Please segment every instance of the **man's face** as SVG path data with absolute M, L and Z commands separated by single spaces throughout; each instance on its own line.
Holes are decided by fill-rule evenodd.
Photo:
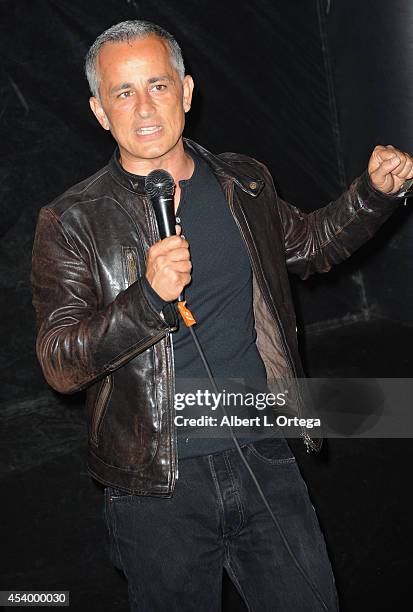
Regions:
M 181 82 L 176 70 L 171 63 L 169 50 L 166 42 L 154 35 L 145 38 L 119 43 L 107 43 L 101 48 L 97 60 L 100 100 L 94 97 L 90 99 L 91 108 L 101 125 L 112 133 L 119 146 L 123 166 L 128 170 L 143 175 L 172 159 L 184 154 L 181 136 L 184 128 L 185 114 L 190 108 L 193 86 L 192 78 L 188 76 Z

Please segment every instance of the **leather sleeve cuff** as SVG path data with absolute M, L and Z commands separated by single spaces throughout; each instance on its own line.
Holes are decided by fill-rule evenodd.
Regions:
M 382 192 L 378 190 L 372 185 L 368 171 L 366 170 L 364 174 L 364 180 L 368 188 L 372 193 L 378 197 L 387 198 L 389 199 L 394 198 L 404 198 L 413 196 L 413 188 L 412 190 L 413 183 L 413 179 L 406 180 L 401 187 L 399 191 L 393 193 L 387 194 Z

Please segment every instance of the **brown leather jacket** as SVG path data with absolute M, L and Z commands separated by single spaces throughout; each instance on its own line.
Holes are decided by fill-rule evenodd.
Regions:
M 177 475 L 176 434 L 173 416 L 174 378 L 172 349 L 168 332 L 176 327 L 176 312 L 171 306 L 159 314 L 149 303 L 142 288 L 147 248 L 159 239 L 152 208 L 145 197 L 143 180 L 121 169 L 116 151 L 108 165 L 91 177 L 76 185 L 40 211 L 33 249 L 32 288 L 38 326 L 37 353 L 46 380 L 57 392 L 72 393 L 87 388 L 88 434 L 89 447 L 88 468 L 91 475 L 102 483 L 138 494 L 171 497 Z M 332 265 L 345 259 L 371 236 L 401 202 L 399 197 L 382 195 L 371 187 L 367 173 L 354 181 L 348 191 L 325 207 L 306 215 L 277 197 L 271 176 L 265 166 L 250 158 L 231 153 L 215 156 L 191 141 L 185 143 L 209 163 L 221 185 L 250 257 L 253 273 L 254 312 L 258 347 L 270 378 L 303 376 L 297 345 L 295 317 L 287 272 L 293 272 L 304 278 L 314 272 L 327 272 Z M 302 434 L 308 448 L 317 449 L 320 444 L 303 429 Z

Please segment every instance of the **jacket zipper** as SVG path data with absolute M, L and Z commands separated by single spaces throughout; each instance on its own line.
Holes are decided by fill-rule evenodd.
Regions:
M 175 404 L 174 398 L 175 394 L 175 375 L 174 362 L 173 341 L 172 334 L 168 333 L 167 343 L 168 369 L 168 380 L 170 380 L 170 384 L 168 387 L 168 391 L 171 391 L 170 396 L 170 400 L 172 407 L 173 420 L 174 422 L 175 410 L 174 406 Z M 175 460 L 176 474 L 175 480 L 178 480 L 179 474 L 179 462 L 176 454 Z M 177 447 L 177 431 L 173 421 L 172 428 L 175 441 L 176 449 Z M 174 480 L 172 483 L 172 489 L 174 484 Z
M 270 313 L 280 332 L 284 356 L 294 375 L 297 379 L 297 373 L 291 355 L 289 348 L 286 342 L 285 334 L 282 326 L 277 308 L 273 304 L 273 309 L 269 303 L 266 293 L 261 283 L 261 279 L 262 271 L 258 269 L 253 257 L 251 248 L 246 238 L 245 233 L 235 213 L 233 202 L 234 186 L 231 180 L 229 192 L 229 204 L 232 215 L 235 221 L 246 246 L 251 264 L 261 291 Z M 301 429 L 301 433 L 308 452 L 310 447 L 312 447 L 312 441 L 309 435 L 302 426 Z M 298 399 L 298 404 L 297 406 L 299 417 L 302 416 L 300 405 L 302 400 L 299 389 L 297 389 Z M 275 319 L 273 312 L 277 315 Z
M 133 247 L 125 247 L 126 264 L 128 280 L 129 285 L 133 284 L 138 278 L 136 260 L 134 256 L 134 252 Z
M 122 364 L 130 359 L 132 355 L 142 352 L 167 335 L 169 329 L 165 329 L 151 337 L 144 343 L 139 345 L 124 355 L 119 359 L 113 363 L 113 367 L 116 368 L 120 367 Z
M 177 434 L 174 419 L 174 399 L 175 379 L 173 357 L 173 350 L 171 332 L 175 331 L 178 327 L 169 327 L 166 333 L 167 337 L 166 355 L 167 361 L 167 375 L 168 393 L 169 413 L 172 417 L 170 422 L 171 432 L 175 442 L 175 453 L 173 457 L 173 468 L 171 472 L 170 491 L 172 492 L 175 487 L 175 483 L 179 474 L 178 468 L 177 445 Z M 154 228 L 154 232 L 151 232 L 151 227 L 149 227 L 149 231 L 154 242 L 160 240 L 160 237 L 157 224 L 152 206 L 149 203 L 146 197 L 142 200 L 147 209 L 151 221 L 152 228 Z M 161 313 L 162 319 L 164 315 Z
M 108 374 L 103 380 L 95 405 L 93 413 L 92 424 L 91 438 L 95 445 L 98 446 L 98 434 L 99 428 L 101 423 L 104 410 L 107 404 L 108 399 L 113 387 L 113 382 L 112 375 Z

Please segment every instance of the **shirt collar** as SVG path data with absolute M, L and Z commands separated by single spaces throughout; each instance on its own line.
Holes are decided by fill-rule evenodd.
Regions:
M 184 144 L 188 149 L 201 157 L 209 164 L 216 175 L 232 180 L 245 192 L 254 197 L 258 195 L 264 186 L 264 182 L 260 176 L 252 168 L 252 172 L 247 174 L 243 171 L 241 172 L 236 169 L 231 161 L 229 153 L 226 159 L 222 156 L 215 155 L 211 153 L 203 147 L 190 139 L 184 138 Z M 108 164 L 110 173 L 116 181 L 128 189 L 137 193 L 145 194 L 145 177 L 128 172 L 121 165 L 119 159 L 119 150 L 117 146 Z M 235 158 L 238 156 L 233 154 Z

